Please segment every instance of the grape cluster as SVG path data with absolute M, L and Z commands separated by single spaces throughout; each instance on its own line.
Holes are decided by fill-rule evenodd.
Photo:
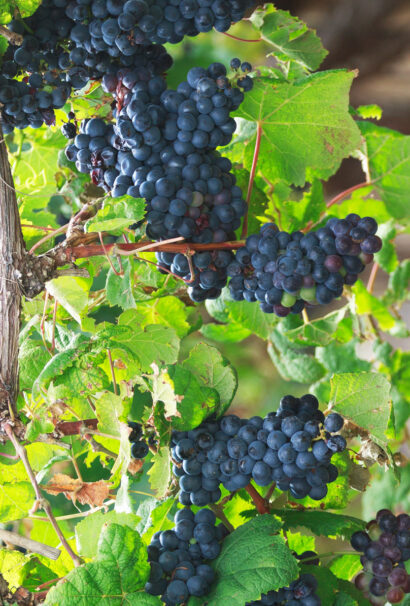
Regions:
M 150 577 L 145 587 L 146 592 L 153 595 L 162 596 L 162 601 L 168 606 L 185 603 L 191 595 L 201 597 L 208 593 L 214 580 L 214 570 L 204 562 L 215 559 L 220 553 L 220 543 L 227 534 L 227 530 L 222 524 L 216 525 L 216 517 L 210 509 L 201 509 L 194 514 L 189 508 L 184 508 L 177 511 L 174 519 L 175 523 L 175 529 L 157 532 L 148 548 L 148 557 L 151 567 Z
M 131 429 L 129 436 L 129 440 L 131 443 L 131 454 L 133 458 L 140 459 L 144 459 L 147 455 L 149 451 L 149 446 L 147 442 L 143 439 L 143 431 L 142 426 L 140 423 L 129 421 L 128 425 Z
M 221 495 L 219 483 L 232 492 L 245 487 L 253 480 L 258 486 L 266 486 L 274 482 L 281 491 L 289 491 L 294 498 L 299 499 L 309 496 L 318 501 L 327 495 L 327 485 L 338 477 L 338 470 L 331 462 L 332 455 L 345 449 L 346 441 L 339 432 L 344 422 L 342 417 L 336 413 L 329 414 L 326 418 L 318 408 L 318 400 L 308 393 L 299 399 L 289 395 L 282 398 L 277 412 L 268 414 L 264 419 L 255 416 L 250 419 L 241 419 L 234 415 L 227 415 L 218 420 L 208 420 L 195 429 L 187 432 L 173 432 L 170 451 L 174 462 L 173 473 L 179 480 L 180 492 L 179 499 L 182 504 L 202 506 L 218 501 Z
M 355 586 L 362 591 L 372 606 L 382 606 L 387 602 L 398 605 L 404 598 L 406 593 L 410 593 L 410 575 L 406 573 L 405 562 L 410 559 L 410 516 L 404 513 L 396 516 L 386 508 L 378 512 L 375 520 L 368 523 L 365 531 L 359 531 L 354 533 L 351 538 L 351 544 L 354 549 L 363 554 L 360 559 L 364 570 L 355 578 Z
M 202 32 L 207 32 L 214 28 L 222 33 L 230 28 L 232 22 L 237 22 L 243 18 L 247 9 L 254 5 L 254 0 L 94 0 L 91 4 L 76 0 L 67 5 L 66 14 L 78 23 L 73 38 L 79 44 L 85 44 L 96 52 L 108 50 L 112 47 L 125 54 L 131 54 L 136 46 L 153 42 L 163 44 L 181 42 L 185 36 L 195 36 Z
M 94 183 L 103 187 L 115 197 L 125 195 L 144 198 L 147 202 L 147 235 L 154 240 L 159 240 L 180 237 L 195 243 L 219 243 L 233 239 L 246 209 L 241 190 L 235 183 L 231 162 L 216 151 L 216 147 L 230 143 L 236 122 L 229 116 L 242 102 L 245 94 L 236 86 L 232 86 L 225 67 L 215 62 L 206 69 L 194 68 L 189 71 L 187 80 L 179 85 L 176 91 L 168 89 L 163 78 L 150 72 L 148 68 L 122 69 L 103 78 L 103 89 L 116 97 L 115 124 L 105 126 L 102 120 L 87 121 L 81 125 L 80 132 L 66 150 L 67 159 L 74 161 L 81 172 L 90 172 Z M 157 252 L 158 266 L 161 271 L 173 273 L 189 283 L 189 294 L 195 302 L 218 297 L 227 280 L 227 267 L 234 261 L 231 251 L 214 251 L 195 254 L 191 267 L 186 255 Z M 249 76 L 238 76 L 236 72 L 232 79 L 248 91 L 252 82 Z M 242 63 L 235 58 L 233 69 L 237 70 L 237 61 L 243 74 L 252 69 L 249 63 Z
M 277 591 L 272 591 L 262 595 L 260 600 L 249 602 L 246 606 L 313 606 L 321 606 L 322 602 L 315 592 L 319 583 L 313 574 L 307 574 L 302 574 L 286 588 L 282 588 Z M 308 557 L 311 558 L 317 555 L 315 552 L 305 552 L 299 555 L 295 554 L 298 559 L 302 560 Z M 313 565 L 319 564 L 319 559 L 309 560 L 308 564 Z
M 100 79 L 106 74 L 115 73 L 121 67 L 148 68 L 154 73 L 160 73 L 172 65 L 172 60 L 161 45 L 133 46 L 133 53 L 124 53 L 115 45 L 96 50 L 90 43 L 91 36 L 80 35 L 89 28 L 76 22 L 77 11 L 72 11 L 72 5 L 63 0 L 45 0 L 32 16 L 24 20 L 12 20 L 8 27 L 12 31 L 23 36 L 22 46 L 9 45 L 3 58 L 0 76 L 0 100 L 2 107 L 3 131 L 7 134 L 15 128 L 23 129 L 29 126 L 37 128 L 44 123 L 50 125 L 55 123 L 54 110 L 63 107 L 68 100 L 73 89 L 80 89 L 87 85 L 90 79 Z M 79 6 L 88 11 L 84 3 Z
M 280 231 L 275 224 L 264 224 L 259 233 L 249 236 L 244 247 L 237 251 L 234 262 L 227 269 L 230 279 L 230 292 L 234 300 L 258 301 L 263 312 L 285 317 L 290 313 L 300 313 L 307 304 L 328 304 L 334 299 L 342 295 L 344 285 L 353 285 L 368 263 L 372 262 L 374 254 L 382 248 L 382 241 L 376 234 L 378 226 L 376 221 L 369 217 L 360 218 L 357 214 L 350 214 L 344 219 L 331 218 L 325 226 L 316 231 L 305 234 L 299 231 L 291 233 Z

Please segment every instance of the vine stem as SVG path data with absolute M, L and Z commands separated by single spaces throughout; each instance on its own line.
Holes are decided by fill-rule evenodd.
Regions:
M 96 430 L 98 425 L 98 419 L 91 418 L 77 421 L 64 421 L 57 423 L 55 429 L 55 433 L 63 436 L 80 435 L 87 432 L 89 430 Z
M 372 268 L 367 285 L 367 291 L 371 294 L 372 294 L 374 287 L 377 275 L 379 268 L 379 264 L 375 262 L 372 267 Z
M 249 483 L 245 488 L 245 489 L 251 497 L 254 504 L 256 508 L 260 514 L 265 514 L 270 512 L 269 507 L 266 501 L 253 486 Z
M 209 507 L 214 513 L 216 517 L 220 520 L 227 529 L 229 532 L 233 532 L 235 530 L 232 524 L 230 523 L 223 510 L 223 507 L 219 504 L 210 504 Z
M 65 225 L 46 234 L 46 235 L 33 245 L 29 252 L 29 254 L 33 254 L 35 250 L 37 250 L 43 244 L 55 236 L 66 232 L 68 228 L 68 224 Z
M 56 517 L 57 522 L 58 521 L 75 519 L 88 516 L 102 509 L 106 509 L 110 506 L 115 503 L 115 499 L 107 501 L 102 505 L 91 509 L 87 511 L 61 516 Z M 30 515 L 28 519 L 33 519 L 48 522 L 49 520 L 43 516 Z
M 74 563 L 75 567 L 81 566 L 82 562 L 78 555 L 74 552 L 64 536 L 55 518 L 49 503 L 42 495 L 39 485 L 29 462 L 26 449 L 20 443 L 14 433 L 11 425 L 7 422 L 2 426 L 5 432 L 11 441 L 25 468 L 35 493 L 37 502 L 37 506 L 41 507 L 45 512 L 56 533 L 59 538 L 61 543 Z
M 351 555 L 353 554 L 358 555 L 358 552 L 353 550 L 347 550 L 345 551 L 341 551 L 327 552 L 322 554 L 318 554 L 314 556 L 309 556 L 309 557 L 298 560 L 300 563 L 307 562 L 312 560 L 324 558 L 339 555 Z
M 247 207 L 246 213 L 244 219 L 241 237 L 246 238 L 248 230 L 248 220 L 249 208 L 253 187 L 256 171 L 257 164 L 259 156 L 262 136 L 262 125 L 258 121 L 257 126 L 256 138 L 251 170 L 249 179 L 247 195 L 246 199 Z
M 20 535 L 15 532 L 0 529 L 0 539 L 6 543 L 23 548 L 31 552 L 40 554 L 41 555 L 52 560 L 57 560 L 62 552 L 58 549 Z
M 22 44 L 23 40 L 23 36 L 17 33 L 12 31 L 3 25 L 0 25 L 0 35 L 4 36 L 12 45 L 20 46 Z
M 341 192 L 326 203 L 326 207 L 329 208 L 336 204 L 355 191 L 362 188 L 373 185 L 373 181 L 366 181 L 355 185 Z M 312 221 L 309 221 L 305 228 L 302 231 L 305 233 L 311 229 L 313 225 L 314 225 Z M 321 220 L 325 216 L 325 212 L 321 217 Z
M 115 395 L 118 395 L 118 388 L 116 379 L 114 366 L 111 351 L 110 349 L 107 349 L 107 354 L 109 362 L 112 378 L 113 386 Z
M 95 256 L 104 256 L 106 252 L 110 252 L 114 249 L 115 254 L 126 255 L 132 254 L 136 251 L 143 249 L 153 252 L 159 252 L 186 253 L 187 243 L 180 243 L 161 245 L 161 242 L 157 243 L 140 242 L 140 243 L 119 244 L 113 243 L 104 245 L 105 251 L 101 245 L 86 245 L 66 248 L 65 252 L 69 260 L 73 261 L 80 258 L 87 258 Z M 242 240 L 237 241 L 231 241 L 219 243 L 215 243 L 199 244 L 189 243 L 190 250 L 195 252 L 199 251 L 216 250 L 234 250 L 243 247 L 246 243 Z
M 234 36 L 236 35 L 229 34 L 226 32 L 219 32 L 226 36 L 235 40 L 243 42 L 248 42 L 252 43 L 259 42 L 263 41 L 263 38 L 253 39 L 245 39 L 240 37 Z
M 351 187 L 345 190 L 330 200 L 326 205 L 327 208 L 329 208 L 340 201 L 344 198 L 349 195 L 353 192 L 359 189 L 372 185 L 372 181 L 365 181 L 367 182 L 362 182 Z

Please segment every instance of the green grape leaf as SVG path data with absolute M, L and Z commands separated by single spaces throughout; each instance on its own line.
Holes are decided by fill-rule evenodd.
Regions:
M 88 306 L 88 294 L 92 283 L 91 279 L 87 278 L 67 276 L 63 276 L 48 282 L 46 287 L 49 294 L 53 296 L 80 325 L 84 316 L 86 315 Z
M 319 178 L 327 178 L 336 172 L 342 160 L 360 146 L 360 132 L 348 110 L 348 95 L 355 73 L 342 70 L 320 72 L 291 83 L 274 81 L 268 78 L 259 78 L 254 80 L 254 87 L 247 95 L 236 115 L 250 121 L 257 121 L 262 131 L 258 168 L 264 176 L 272 182 L 281 179 L 288 183 L 300 186 L 305 184 L 308 173 Z M 250 168 L 253 157 L 253 144 L 247 144 L 245 154 L 245 167 Z
M 164 414 L 166 419 L 172 419 L 173 428 L 177 430 L 186 430 L 193 429 L 214 412 L 218 412 L 220 401 L 219 394 L 216 389 L 202 385 L 199 379 L 192 372 L 182 366 L 170 366 L 160 372 L 155 372 L 152 379 L 153 399 L 154 403 L 163 402 L 164 406 Z
M 338 374 L 352 372 L 367 371 L 371 369 L 371 363 L 357 357 L 356 352 L 357 340 L 353 340 L 348 343 L 342 344 L 333 342 L 328 344 L 326 347 L 317 347 L 315 351 L 315 356 L 329 372 Z
M 210 388 L 214 389 L 218 392 L 220 401 L 219 414 L 223 414 L 229 406 L 235 395 L 238 385 L 238 380 L 237 373 L 226 358 L 215 348 L 204 343 L 199 343 L 191 350 L 187 359 L 183 362 L 182 366 L 190 371 L 200 379 L 201 383 Z
M 125 352 L 134 360 L 138 361 L 139 365 L 143 371 L 150 371 L 152 362 L 158 365 L 163 364 L 171 364 L 176 362 L 178 355 L 180 342 L 173 328 L 160 325 L 148 325 L 141 329 L 138 323 L 138 314 L 137 310 L 127 310 L 118 318 L 118 325 L 106 325 L 102 329 L 100 334 L 102 338 L 106 338 L 110 348 Z
M 263 18 L 263 23 L 260 29 L 263 38 L 274 50 L 270 54 L 275 56 L 278 60 L 284 62 L 293 61 L 299 64 L 305 69 L 311 71 L 316 71 L 328 53 L 324 48 L 319 37 L 316 34 L 314 30 L 308 28 L 307 25 L 297 18 L 291 15 L 288 11 L 268 9 L 268 13 Z M 260 14 L 255 17 L 260 19 Z
M 31 391 L 33 384 L 50 358 L 50 354 L 46 350 L 42 344 L 37 341 L 27 339 L 20 345 L 19 356 L 19 369 L 20 373 L 19 377 L 20 381 L 20 389 L 23 390 Z
M 19 482 L 5 483 L 0 484 L 0 522 L 11 522 L 11 521 L 26 517 L 32 507 L 35 500 L 35 495 L 34 490 L 30 482 L 20 481 Z
M 124 258 L 122 261 L 123 275 L 116 275 L 111 267 L 107 273 L 106 288 L 106 295 L 108 303 L 112 306 L 118 305 L 125 310 L 133 308 L 137 308 L 133 294 L 133 264 L 130 259 Z
M 345 554 L 347 555 L 342 555 L 332 560 L 332 561 L 329 565 L 330 570 L 339 578 L 349 581 L 353 579 L 354 576 L 362 570 L 362 565 L 358 554 Z
M 315 592 L 321 600 L 321 604 L 325 605 L 333 605 L 336 597 L 337 587 L 337 580 L 336 578 L 329 569 L 322 566 L 308 565 L 301 565 L 301 574 L 311 574 L 318 580 L 318 586 Z
M 355 302 L 358 315 L 359 314 L 371 314 L 377 321 L 381 329 L 387 331 L 391 329 L 395 326 L 395 319 L 386 306 L 380 299 L 368 292 L 366 288 L 362 282 L 359 280 L 352 286 L 352 290 L 355 295 Z
M 385 436 L 391 412 L 390 389 L 390 384 L 385 376 L 379 373 L 347 373 L 334 375 L 331 380 L 331 389 L 330 404 L 335 411 L 339 413 L 358 426 L 368 431 L 370 436 L 382 446 L 386 446 L 387 442 Z
M 16 189 L 23 195 L 30 194 L 24 200 L 27 207 L 46 207 L 50 196 L 54 194 L 56 190 L 55 175 L 58 171 L 57 160 L 57 151 L 63 148 L 67 142 L 66 138 L 59 132 L 45 126 L 39 129 L 19 131 L 14 133 L 14 139 L 21 152 L 10 156 L 14 179 Z
M 408 259 L 403 261 L 402 261 L 395 271 L 389 276 L 389 290 L 392 294 L 395 302 L 402 302 L 409 297 L 409 291 L 408 287 L 410 279 L 410 260 Z
M 228 295 L 226 290 L 224 296 L 226 308 L 228 311 L 230 321 L 231 320 L 238 325 L 263 339 L 267 339 L 273 326 L 277 323 L 277 318 L 272 315 L 274 314 L 266 314 L 260 309 L 259 302 L 251 303 L 247 301 L 232 301 L 227 299 Z
M 369 174 L 378 194 L 385 203 L 388 211 L 395 219 L 401 219 L 407 216 L 408 210 L 408 195 L 410 168 L 410 136 L 406 136 L 396 131 L 365 122 L 360 122 L 359 127 L 365 139 L 365 152 L 367 156 Z
M 257 233 L 260 229 L 264 214 L 268 206 L 268 199 L 266 194 L 262 189 L 265 183 L 257 178 L 256 177 L 253 183 L 250 205 L 251 210 L 248 214 L 248 233 L 250 234 Z M 238 185 L 244 193 L 247 191 L 250 177 L 250 173 L 248 169 L 240 168 L 238 165 L 233 167 L 236 179 L 236 185 Z
M 252 332 L 245 328 L 232 322 L 228 324 L 217 324 L 209 323 L 201 327 L 201 333 L 208 339 L 219 342 L 226 343 L 234 343 L 239 342 L 251 336 Z
M 137 530 L 147 544 L 149 543 L 154 533 L 160 531 L 174 528 L 174 522 L 168 518 L 168 514 L 177 507 L 174 499 L 170 498 L 163 501 L 162 502 L 152 498 L 148 498 L 140 503 L 137 510 L 137 514 L 141 520 L 137 528 Z
M 26 568 L 29 561 L 29 558 L 20 552 L 15 550 L 3 548 L 5 549 L 0 549 L 0 573 L 9 585 L 11 587 L 17 588 L 22 585 L 26 577 Z
M 409 511 L 410 507 L 410 492 L 408 488 L 410 484 L 410 464 L 402 469 L 402 474 L 401 481 L 399 485 L 392 469 L 383 472 L 372 478 L 372 482 L 363 495 L 363 515 L 366 519 L 370 519 L 374 518 L 378 510 L 385 508 L 393 510 L 398 509 L 404 511 Z
M 359 106 L 353 110 L 353 114 L 363 119 L 373 119 L 380 120 L 382 117 L 382 108 L 376 104 L 369 104 L 367 105 L 363 105 Z
M 79 606 L 160 606 L 160 599 L 145 593 L 143 587 L 149 576 L 150 568 L 147 558 L 146 547 L 138 534 L 127 526 L 120 526 L 116 524 L 110 524 L 102 533 L 99 540 L 97 557 L 91 562 L 78 567 L 67 575 L 64 580 L 50 590 L 44 603 L 47 606 Z
M 181 300 L 174 296 L 166 296 L 160 298 L 151 300 L 146 302 L 142 302 L 138 305 L 139 325 L 143 327 L 149 324 L 159 324 L 173 328 L 180 339 L 186 336 L 191 330 L 188 316 L 190 309 Z
M 295 553 L 300 554 L 306 551 L 315 551 L 316 547 L 316 542 L 315 537 L 302 535 L 301 533 L 297 532 L 292 532 L 288 530 L 286 532 L 287 544 L 290 550 Z
M 140 519 L 137 515 L 133 514 L 119 513 L 112 511 L 105 513 L 98 511 L 80 521 L 75 527 L 75 531 L 77 551 L 80 555 L 86 558 L 93 558 L 97 552 L 99 536 L 104 526 L 114 523 L 123 526 L 127 526 L 133 530 L 137 530 L 138 523 Z
M 171 480 L 171 464 L 170 451 L 169 447 L 162 447 L 154 457 L 153 463 L 148 472 L 149 480 L 151 488 L 155 491 L 156 497 L 159 499 L 163 498 L 166 494 Z
M 380 226 L 377 233 L 379 237 L 381 237 L 383 241 L 383 247 L 379 252 L 375 254 L 375 260 L 380 266 L 385 271 L 390 274 L 398 267 L 398 259 L 395 247 L 393 241 L 397 232 L 395 227 L 392 221 L 390 221 Z
M 0 5 L 0 23 L 5 24 L 9 23 L 15 16 L 17 8 L 21 17 L 25 18 L 30 16 L 34 13 L 41 3 L 41 0 L 1 0 Z
M 333 603 L 333 606 L 357 606 L 357 602 L 354 598 L 343 592 L 339 591 L 336 595 L 335 599 Z
M 285 331 L 284 335 L 294 343 L 302 347 L 313 346 L 324 346 L 334 341 L 334 335 L 339 324 L 346 314 L 347 306 L 342 308 L 316 320 L 312 320 L 302 326 Z
M 98 428 L 100 432 L 108 434 L 112 436 L 121 437 L 121 426 L 126 421 L 131 404 L 130 399 L 125 399 L 120 396 L 115 394 L 110 391 L 96 393 L 96 397 L 94 402 L 96 415 L 99 421 Z
M 284 530 L 293 529 L 300 527 L 306 528 L 313 532 L 316 536 L 325 536 L 333 538 L 340 537 L 348 539 L 355 532 L 364 528 L 365 522 L 351 516 L 336 514 L 325 511 L 308 511 L 272 510 L 272 513 L 276 515 L 282 519 Z
M 275 346 L 274 339 L 268 343 L 268 352 L 279 373 L 285 380 L 308 384 L 313 383 L 321 379 L 326 373 L 324 366 L 317 360 L 308 354 L 300 353 L 291 350 L 279 351 Z
M 211 606 L 235 606 L 250 601 L 259 599 L 261 594 L 286 586 L 299 575 L 296 561 L 280 536 L 276 534 L 280 528 L 278 521 L 270 516 L 265 515 L 253 519 L 239 527 L 224 540 L 221 553 L 213 565 L 217 578 L 217 582 L 205 600 L 201 600 L 201 604 L 205 603 Z
M 318 179 L 314 179 L 311 188 L 303 194 L 302 198 L 298 200 L 289 199 L 290 191 L 284 196 L 280 194 L 285 194 L 286 190 L 284 187 L 281 193 L 279 188 L 275 187 L 274 194 L 276 213 L 280 215 L 280 221 L 281 229 L 292 232 L 306 226 L 309 221 L 315 223 L 326 210 L 326 206 L 324 196 L 322 183 Z
M 140 221 L 144 218 L 145 210 L 145 203 L 143 199 L 126 196 L 114 200 L 110 198 L 104 202 L 103 207 L 99 210 L 97 214 L 88 221 L 85 226 L 87 232 L 110 232 L 116 235 L 121 235 L 124 229 L 129 227 L 132 224 Z

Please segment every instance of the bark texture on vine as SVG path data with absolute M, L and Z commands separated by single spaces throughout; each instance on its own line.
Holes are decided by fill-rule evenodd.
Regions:
M 17 201 L 6 147 L 0 125 L 0 336 L 0 423 L 16 415 L 16 409 L 15 405 L 18 392 L 18 352 L 22 290 L 21 285 L 21 268 L 26 254 L 21 229 Z

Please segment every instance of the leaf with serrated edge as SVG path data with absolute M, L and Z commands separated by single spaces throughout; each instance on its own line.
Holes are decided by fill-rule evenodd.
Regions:
M 237 606 L 246 602 L 259 599 L 261 594 L 287 585 L 299 575 L 296 561 L 291 552 L 286 546 L 283 539 L 276 534 L 280 528 L 280 523 L 270 516 L 266 515 L 256 518 L 239 527 L 224 540 L 221 553 L 213 565 L 218 580 L 205 602 L 210 606 Z
M 156 497 L 159 499 L 163 498 L 166 494 L 171 480 L 171 464 L 170 451 L 168 447 L 162 447 L 154 457 L 152 466 L 148 472 L 149 480 L 151 488 L 155 491 Z
M 309 528 L 316 536 L 341 537 L 350 538 L 351 534 L 356 531 L 364 529 L 365 523 L 358 519 L 351 516 L 341 515 L 323 511 L 300 511 L 274 510 L 271 512 L 282 519 L 284 530 L 300 527 Z
M 366 140 L 365 152 L 368 160 L 369 175 L 379 195 L 384 202 L 391 215 L 397 219 L 405 218 L 408 213 L 408 195 L 410 180 L 410 136 L 406 136 L 396 131 L 365 122 L 360 122 L 359 126 Z
M 329 567 L 335 575 L 339 578 L 344 579 L 349 581 L 353 579 L 355 575 L 361 571 L 362 567 L 359 556 L 356 554 L 345 554 L 347 555 L 342 555 L 334 559 L 329 565 Z
M 330 403 L 333 409 L 363 429 L 369 432 L 370 436 L 375 439 L 382 445 L 387 445 L 386 432 L 391 411 L 390 390 L 390 384 L 385 376 L 379 373 L 346 373 L 334 375 L 331 379 L 331 390 Z
M 161 606 L 160 599 L 145 593 L 143 587 L 149 576 L 150 568 L 147 558 L 146 547 L 139 535 L 128 527 L 115 524 L 110 524 L 103 532 L 100 537 L 97 556 L 94 561 L 79 567 L 68 574 L 63 581 L 50 590 L 45 601 L 45 606 L 99 606 Z
M 25 518 L 33 505 L 35 498 L 35 494 L 31 483 L 23 481 L 18 482 L 0 484 L 0 522 L 10 522 L 21 518 Z
M 355 73 L 342 70 L 334 70 L 315 74 L 291 83 L 277 81 L 267 78 L 254 79 L 254 87 L 247 95 L 236 115 L 250 121 L 258 122 L 262 130 L 258 169 L 270 181 L 281 179 L 291 184 L 303 186 L 306 180 L 306 171 L 319 178 L 327 178 L 336 172 L 343 158 L 348 156 L 359 147 L 361 139 L 359 130 L 348 111 L 349 91 Z M 246 169 L 251 166 L 254 146 L 248 144 L 245 151 Z
M 232 401 L 236 392 L 238 384 L 237 374 L 235 370 L 228 361 L 216 348 L 204 343 L 198 343 L 190 352 L 189 357 L 183 362 L 183 366 L 188 369 L 200 379 L 205 386 L 215 389 L 219 393 L 220 399 L 220 413 L 224 412 Z
M 310 321 L 297 328 L 285 331 L 285 336 L 292 341 L 302 346 L 307 346 L 328 345 L 334 338 L 334 333 L 336 330 L 338 325 L 345 315 L 348 307 L 346 306 L 321 318 Z
M 95 556 L 97 552 L 99 536 L 104 525 L 115 523 L 123 526 L 127 526 L 133 530 L 137 530 L 137 526 L 140 519 L 137 515 L 133 514 L 118 513 L 114 511 L 103 513 L 99 511 L 79 522 L 75 527 L 76 542 L 78 552 L 82 557 L 91 558 Z
M 311 71 L 316 71 L 328 53 L 323 47 L 321 42 L 315 31 L 310 29 L 301 21 L 286 11 L 277 10 L 265 16 L 261 31 L 262 36 L 267 43 L 273 46 L 274 49 L 271 54 L 278 57 L 281 61 L 294 61 Z

